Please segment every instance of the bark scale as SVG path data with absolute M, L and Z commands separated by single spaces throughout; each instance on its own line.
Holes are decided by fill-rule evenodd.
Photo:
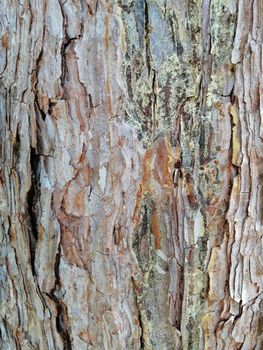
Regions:
M 263 346 L 262 324 L 263 296 L 262 268 L 263 124 L 262 27 L 263 9 L 262 0 L 198 0 L 194 1 L 164 0 L 76 0 L 26 0 L 22 1 L 2 0 L 0 12 L 0 148 L 1 152 L 0 185 L 0 301 L 0 349 L 148 349 L 227 349 L 260 350 Z

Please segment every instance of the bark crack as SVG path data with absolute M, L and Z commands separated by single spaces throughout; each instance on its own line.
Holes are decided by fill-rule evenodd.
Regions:
M 51 291 L 50 298 L 55 302 L 57 310 L 56 325 L 57 330 L 63 340 L 63 350 L 72 350 L 72 346 L 71 342 L 69 322 L 68 319 L 67 308 L 66 304 L 62 301 L 61 284 L 59 270 L 60 261 L 61 257 L 61 245 L 59 244 L 56 256 L 54 269 L 55 271 L 55 283 L 54 287 Z
M 201 28 L 203 46 L 202 49 L 203 50 L 202 57 L 202 71 L 200 85 L 200 96 L 202 111 L 202 115 L 204 115 L 205 104 L 205 100 L 209 83 L 211 79 L 212 61 L 211 53 L 212 41 L 210 31 L 210 14 L 211 0 L 202 0 L 202 7 L 201 11 L 202 15 Z
M 131 280 L 133 288 L 133 292 L 135 296 L 134 301 L 135 301 L 135 305 L 137 309 L 137 314 L 139 325 L 140 331 L 141 329 L 140 336 L 140 349 L 145 349 L 144 334 L 144 329 L 140 304 L 139 306 L 138 294 L 137 290 L 138 288 L 136 285 L 136 281 L 133 276 L 132 278 L 131 276 Z
M 156 123 L 156 114 L 157 96 L 157 85 L 156 72 L 153 68 L 152 71 L 153 71 L 152 88 L 152 115 L 153 131 L 154 131 L 157 126 Z
M 150 76 L 151 68 L 151 62 L 150 43 L 150 32 L 149 15 L 148 2 L 149 1 L 145 0 L 144 4 L 144 8 L 145 14 L 144 23 L 145 47 L 146 53 L 145 51 L 146 57 L 146 65 L 148 73 L 148 77 Z
M 39 197 L 39 181 L 38 168 L 40 160 L 35 148 L 31 147 L 30 150 L 30 155 L 31 177 L 31 186 L 27 194 L 27 206 L 29 217 L 29 241 L 31 260 L 31 266 L 33 275 L 36 275 L 35 266 L 35 251 L 36 243 L 38 239 L 38 227 L 37 220 L 36 207 L 37 201 Z

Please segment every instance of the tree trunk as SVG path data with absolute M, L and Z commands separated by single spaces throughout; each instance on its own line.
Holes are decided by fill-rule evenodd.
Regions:
M 263 7 L 261 0 L 35 0 L 2 0 L 0 11 L 0 143 L 1 157 L 0 180 L 0 301 L 0 349 L 5 350 L 14 349 L 67 350 L 184 349 L 259 350 L 263 348 L 262 326 L 263 322 L 262 236 L 263 228 L 263 121 L 262 29 Z

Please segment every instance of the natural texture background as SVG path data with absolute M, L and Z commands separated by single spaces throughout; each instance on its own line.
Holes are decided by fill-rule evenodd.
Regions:
M 259 350 L 263 348 L 263 270 L 262 236 L 263 228 L 263 153 L 262 0 L 15 0 L 1 0 L 0 13 L 0 245 L 0 350 L 29 349 L 51 350 L 198 349 Z

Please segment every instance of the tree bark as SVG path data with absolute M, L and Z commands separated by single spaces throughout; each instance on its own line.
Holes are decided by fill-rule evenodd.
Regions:
M 263 278 L 262 234 L 263 230 L 263 111 L 262 32 L 263 5 L 261 0 L 44 0 L 2 0 L 0 11 L 0 148 L 1 154 L 0 177 L 0 348 L 4 350 L 23 349 L 57 350 L 192 349 L 226 349 L 259 350 L 263 348 Z

